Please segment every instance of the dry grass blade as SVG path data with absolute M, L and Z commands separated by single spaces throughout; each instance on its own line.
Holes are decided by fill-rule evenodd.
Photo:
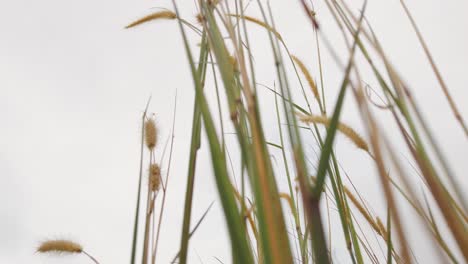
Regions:
M 170 11 L 158 11 L 160 12 L 153 13 L 149 15 L 143 17 L 133 22 L 125 27 L 126 29 L 134 27 L 147 22 L 159 19 L 167 19 L 171 20 L 177 18 L 176 14 L 174 12 Z

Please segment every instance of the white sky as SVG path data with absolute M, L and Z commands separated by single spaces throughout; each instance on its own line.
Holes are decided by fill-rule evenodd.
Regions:
M 175 150 L 158 263 L 166 263 L 178 252 L 182 220 L 193 102 L 193 86 L 175 21 L 161 21 L 132 30 L 122 28 L 131 21 L 150 12 L 153 6 L 172 8 L 170 1 L 87 0 L 77 1 L 44 0 L 40 1 L 17 0 L 13 1 L 1 0 L 0 6 L 0 263 L 90 263 L 82 256 L 51 257 L 34 254 L 35 248 L 42 239 L 61 237 L 76 239 L 103 263 L 128 263 L 131 245 L 139 154 L 140 115 L 149 95 L 153 95 L 150 110 L 157 113 L 163 144 L 170 132 L 175 94 L 178 90 Z M 369 4 L 367 16 L 397 67 L 409 83 L 464 189 L 468 186 L 466 178 L 461 178 L 467 170 L 468 144 L 461 130 L 450 114 L 448 107 L 398 1 L 372 0 Z M 430 0 L 426 1 L 407 1 L 464 117 L 468 120 L 468 77 L 466 66 L 468 60 L 467 1 L 453 0 L 445 1 Z M 278 27 L 291 51 L 304 59 L 315 76 L 317 69 L 310 28 L 298 1 L 273 0 L 272 5 Z M 229 264 L 230 256 L 224 222 L 218 202 L 191 241 L 190 263 L 216 263 L 215 256 Z M 379 215 L 384 218 L 385 209 L 378 209 L 381 193 L 374 170 L 368 158 L 339 137 L 337 144 L 339 159 L 357 187 Z M 203 147 L 199 160 L 192 222 L 196 221 L 211 202 L 218 199 L 209 162 L 209 152 Z M 254 46 L 259 82 L 272 85 L 275 78 L 265 31 L 252 27 Z M 341 73 L 325 55 L 325 78 L 329 109 L 333 106 Z M 318 5 L 317 14 L 331 41 L 342 48 L 341 39 L 324 6 Z M 362 132 L 359 117 L 350 96 L 342 118 Z M 274 126 L 272 97 L 265 92 L 265 103 L 262 107 L 267 129 Z M 195 12 L 191 1 L 179 1 L 184 15 L 192 22 Z M 435 261 L 424 246 L 418 246 L 421 263 Z M 345 248 L 338 246 L 333 252 L 341 263 L 348 263 Z M 284 174 L 279 180 L 281 188 L 285 187 Z M 308 146 L 314 146 L 311 138 L 305 140 Z M 360 1 L 350 1 L 358 9 Z M 257 14 L 254 7 L 246 13 Z M 317 160 L 311 149 L 311 161 Z M 273 140 L 278 135 L 267 132 Z M 230 145 L 236 142 L 227 136 Z M 417 235 L 410 240 L 418 241 Z

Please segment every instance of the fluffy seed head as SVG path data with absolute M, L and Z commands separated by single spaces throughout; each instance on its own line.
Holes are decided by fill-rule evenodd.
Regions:
M 151 150 L 156 146 L 157 142 L 157 137 L 158 133 L 156 125 L 154 119 L 148 119 L 145 123 L 145 135 L 146 143 L 147 147 Z
M 149 183 L 150 189 L 154 192 L 158 191 L 160 187 L 161 179 L 161 173 L 159 165 L 155 164 L 151 164 L 150 167 Z
M 51 252 L 60 253 L 80 253 L 83 251 L 82 246 L 77 243 L 74 242 L 69 240 L 48 240 L 46 241 L 41 243 L 37 250 L 38 252 L 43 253 Z

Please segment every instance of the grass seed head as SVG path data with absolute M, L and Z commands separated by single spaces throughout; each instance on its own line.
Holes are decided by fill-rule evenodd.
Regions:
M 297 57 L 293 55 L 291 56 L 293 60 L 298 66 L 301 71 L 306 79 L 309 85 L 309 86 L 318 102 L 320 102 L 320 96 L 316 84 L 307 68 L 303 62 Z
M 147 22 L 159 19 L 167 19 L 172 20 L 177 18 L 176 14 L 174 12 L 170 11 L 159 11 L 143 17 L 133 22 L 125 27 L 126 29 L 131 28 Z
M 36 252 L 45 253 L 49 252 L 62 253 L 81 253 L 83 250 L 82 246 L 77 243 L 74 242 L 69 240 L 48 240 L 46 241 L 41 243 L 38 248 Z
M 146 145 L 151 151 L 156 146 L 157 142 L 158 131 L 155 123 L 154 119 L 148 119 L 145 123 L 145 133 Z
M 268 30 L 274 34 L 281 42 L 282 40 L 282 38 L 279 32 L 278 32 L 273 28 L 266 23 L 256 18 L 249 16 L 245 16 L 237 14 L 227 14 L 227 16 L 243 19 L 244 19 L 247 21 L 251 22 L 260 26 Z
M 369 148 L 367 142 L 353 129 L 349 126 L 341 122 L 339 122 L 337 127 L 338 131 L 339 131 L 348 138 L 359 148 L 367 152 L 369 152 Z M 298 114 L 301 121 L 305 123 L 316 123 L 321 124 L 327 127 L 330 125 L 331 120 L 327 117 L 326 116 L 306 115 Z
M 159 190 L 161 182 L 161 173 L 160 168 L 158 164 L 151 164 L 150 167 L 150 169 L 149 184 L 151 191 L 155 192 Z

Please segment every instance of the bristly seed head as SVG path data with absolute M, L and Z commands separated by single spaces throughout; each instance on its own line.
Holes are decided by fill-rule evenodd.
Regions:
M 150 165 L 149 178 L 149 184 L 151 191 L 156 192 L 159 190 L 161 181 L 161 173 L 160 168 L 158 164 L 152 164 Z
M 146 146 L 151 150 L 153 150 L 157 143 L 157 139 L 158 133 L 156 125 L 154 119 L 148 119 L 145 123 L 145 130 Z
M 159 11 L 143 17 L 142 18 L 135 21 L 125 27 L 126 29 L 131 28 L 136 26 L 153 20 L 162 19 L 168 19 L 170 20 L 175 19 L 178 17 L 177 16 L 174 12 L 170 11 Z
M 266 23 L 256 18 L 249 16 L 244 16 L 236 14 L 227 14 L 227 16 L 234 17 L 242 19 L 244 19 L 247 21 L 249 21 L 258 25 L 270 31 L 281 41 L 282 41 L 282 38 L 280 34 L 273 28 Z
M 320 102 L 320 95 L 317 88 L 316 84 L 307 68 L 303 62 L 297 57 L 293 55 L 291 57 L 295 63 L 299 68 L 305 77 L 314 95 L 318 102 Z
M 337 128 L 337 129 L 347 137 L 359 148 L 369 153 L 369 148 L 366 141 L 354 130 L 349 126 L 341 122 L 339 122 Z M 299 118 L 302 122 L 307 123 L 317 123 L 322 124 L 328 127 L 331 123 L 331 119 L 325 116 L 307 115 L 300 114 L 298 113 Z
M 82 246 L 77 243 L 74 242 L 69 240 L 48 240 L 42 243 L 41 243 L 37 250 L 37 252 L 44 253 L 50 252 L 61 253 L 81 253 L 83 250 Z

